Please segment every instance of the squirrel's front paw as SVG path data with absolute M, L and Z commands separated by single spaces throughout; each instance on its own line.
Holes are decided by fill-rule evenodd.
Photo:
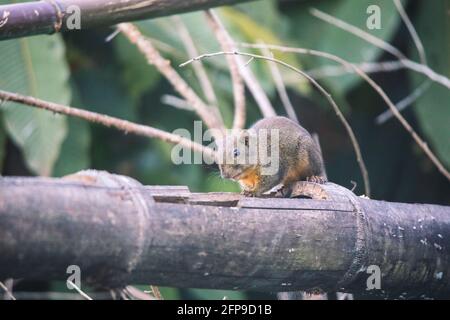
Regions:
M 255 197 L 256 195 L 255 193 L 247 190 L 242 190 L 240 194 L 245 196 L 248 197 Z
M 315 183 L 322 184 L 326 183 L 327 181 L 324 177 L 320 176 L 311 176 L 306 178 L 306 181 Z

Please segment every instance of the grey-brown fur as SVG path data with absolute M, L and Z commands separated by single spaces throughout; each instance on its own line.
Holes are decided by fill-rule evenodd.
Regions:
M 250 189 L 241 183 L 244 192 L 258 196 L 282 183 L 286 189 L 289 190 L 290 184 L 299 180 L 305 180 L 311 177 L 321 177 L 320 180 L 324 177 L 323 170 L 323 163 L 318 146 L 315 143 L 308 131 L 296 123 L 284 117 L 277 116 L 263 119 L 258 121 L 247 131 L 228 138 L 224 146 L 224 152 L 229 155 L 233 148 L 232 140 L 242 141 L 247 135 L 256 134 L 257 138 L 263 129 L 267 130 L 268 135 L 267 154 L 271 158 L 271 147 L 272 141 L 276 136 L 272 136 L 271 130 L 277 130 L 279 135 L 279 147 L 278 170 L 272 174 L 261 174 L 259 178 L 259 183 L 257 187 Z M 234 163 L 223 164 L 219 166 L 223 177 L 234 179 L 240 181 L 237 177 L 241 173 L 256 167 L 260 169 L 268 168 L 272 163 L 263 163 L 258 156 L 258 163 L 253 165 L 247 163 L 238 165 Z M 242 142 L 238 147 L 239 153 L 246 156 L 251 153 L 248 147 Z M 258 144 L 261 143 L 258 137 Z

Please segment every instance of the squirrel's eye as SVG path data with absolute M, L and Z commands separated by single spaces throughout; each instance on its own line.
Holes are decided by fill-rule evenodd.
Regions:
M 233 152 L 234 157 L 238 157 L 240 153 L 238 149 L 234 149 Z

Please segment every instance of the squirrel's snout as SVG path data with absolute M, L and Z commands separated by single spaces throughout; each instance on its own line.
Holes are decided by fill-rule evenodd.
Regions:
M 233 175 L 231 174 L 233 173 L 229 171 L 231 170 L 227 170 L 225 166 L 222 165 L 220 166 L 219 167 L 221 178 L 226 179 L 231 179 Z

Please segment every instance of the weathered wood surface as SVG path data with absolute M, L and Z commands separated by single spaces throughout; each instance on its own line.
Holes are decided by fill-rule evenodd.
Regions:
M 79 265 L 82 271 L 82 281 L 104 287 L 112 287 L 134 283 L 148 283 L 167 286 L 230 289 L 250 289 L 273 292 L 319 288 L 328 291 L 366 292 L 366 271 L 368 265 L 378 265 L 382 271 L 381 289 L 390 294 L 405 293 L 414 297 L 448 295 L 450 291 L 450 208 L 446 206 L 392 203 L 359 198 L 348 190 L 333 184 L 317 185 L 310 183 L 300 183 L 298 188 L 317 199 L 248 198 L 231 193 L 196 194 L 183 187 L 144 187 L 130 178 L 91 171 L 61 179 L 37 178 L 0 178 L 0 278 L 67 279 L 66 268 L 70 265 Z
M 50 1 L 38 1 L 5 5 L 0 5 L 0 40 L 40 34 L 50 34 L 62 31 L 69 31 L 73 25 L 76 10 L 80 11 L 81 30 L 99 26 L 106 26 L 124 22 L 152 18 L 205 9 L 220 6 L 246 2 L 254 0 L 130 0 L 126 1 L 118 0 L 54 0 Z

